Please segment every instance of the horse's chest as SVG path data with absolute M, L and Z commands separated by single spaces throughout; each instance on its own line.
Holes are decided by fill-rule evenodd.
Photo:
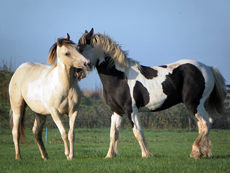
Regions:
M 58 107 L 60 113 L 64 114 L 68 114 L 70 110 L 73 110 L 78 107 L 80 99 L 78 93 L 77 95 L 77 91 L 75 89 L 71 90 L 71 88 L 68 93 L 65 97 L 61 97 L 64 99 L 61 99 L 60 104 L 59 102 L 56 106 Z
M 62 114 L 67 114 L 68 112 L 69 105 L 69 101 L 66 97 L 66 99 L 62 100 L 62 103 L 61 101 L 58 107 L 59 112 Z

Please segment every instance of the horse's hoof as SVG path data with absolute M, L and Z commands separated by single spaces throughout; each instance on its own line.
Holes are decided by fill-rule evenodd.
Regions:
M 43 158 L 44 161 L 48 161 L 49 158 Z
M 114 157 L 115 156 L 108 155 L 104 158 L 106 159 Z
M 20 155 L 16 155 L 15 159 L 18 160 L 22 160 L 21 156 Z
M 192 151 L 190 155 L 190 157 L 193 157 L 195 159 L 199 159 L 201 154 L 196 152 Z
M 143 154 L 142 155 L 143 158 L 146 158 L 154 156 L 153 155 L 150 151 L 149 153 Z

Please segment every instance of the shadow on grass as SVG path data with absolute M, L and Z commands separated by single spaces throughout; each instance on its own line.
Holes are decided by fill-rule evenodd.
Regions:
M 225 159 L 230 158 L 230 154 L 226 154 L 228 155 L 215 155 L 210 158 L 217 159 Z
M 154 154 L 152 158 L 163 158 L 167 157 L 167 156 L 160 154 Z M 150 156 L 150 158 L 151 158 L 151 157 Z

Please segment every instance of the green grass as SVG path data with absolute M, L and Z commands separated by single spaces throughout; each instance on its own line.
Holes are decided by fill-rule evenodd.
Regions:
M 64 146 L 59 133 L 57 129 L 48 131 L 48 142 L 46 148 L 50 158 L 49 160 L 43 160 L 40 155 L 40 153 L 31 131 L 27 131 L 27 139 L 28 145 L 21 144 L 21 149 L 22 161 L 15 160 L 14 146 L 12 140 L 12 136 L 10 130 L 0 130 L 0 171 L 5 173 L 10 172 L 95 172 L 177 172 L 230 172 L 230 130 L 212 130 L 210 136 L 213 146 L 213 157 L 209 158 L 195 160 L 195 159 L 188 157 L 191 151 L 191 147 L 198 134 L 197 131 L 179 130 L 144 130 L 147 142 L 154 156 L 150 158 L 141 158 L 141 151 L 138 143 L 134 137 L 131 129 L 122 129 L 121 132 L 119 146 L 119 150 L 120 156 L 112 159 L 105 159 L 108 150 L 109 142 L 109 129 L 94 129 L 90 130 L 86 129 L 76 129 L 75 157 L 72 161 L 68 161 L 64 154 Z

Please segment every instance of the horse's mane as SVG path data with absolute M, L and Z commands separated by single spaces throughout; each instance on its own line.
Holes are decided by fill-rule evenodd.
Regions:
M 139 67 L 139 63 L 137 61 L 131 60 L 133 59 L 126 57 L 128 56 L 128 52 L 121 49 L 121 46 L 114 41 L 113 41 L 109 35 L 97 33 L 97 34 L 94 35 L 94 39 L 90 40 L 93 42 L 91 42 L 94 46 L 96 45 L 102 49 L 102 50 L 106 51 L 106 55 L 107 53 L 115 63 L 122 67 L 128 67 L 131 61 L 138 65 Z
M 55 63 L 57 55 L 57 43 L 58 42 L 54 43 L 52 47 L 50 49 L 48 55 L 49 55 L 48 57 L 48 61 L 47 63 L 52 65 L 55 66 L 56 66 L 56 63 Z M 72 41 L 66 38 L 62 38 L 60 39 L 62 42 L 62 47 L 63 45 L 65 46 L 74 45 L 76 44 Z

